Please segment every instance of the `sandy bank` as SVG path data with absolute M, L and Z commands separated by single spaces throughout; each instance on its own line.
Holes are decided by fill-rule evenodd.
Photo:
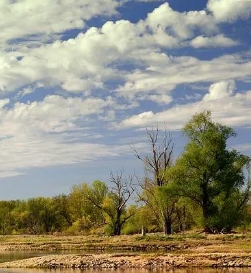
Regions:
M 138 255 L 132 254 L 110 254 L 88 255 L 51 255 L 4 263 L 0 264 L 0 268 L 82 268 L 80 269 L 89 268 L 156 268 L 189 267 L 251 267 L 251 258 L 249 254 L 232 253 L 230 254 L 214 253 L 208 254 L 165 254 L 167 255 L 147 254 Z

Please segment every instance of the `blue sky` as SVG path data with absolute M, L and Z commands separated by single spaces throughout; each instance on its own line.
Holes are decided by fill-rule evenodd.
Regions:
M 133 157 L 132 142 L 140 152 L 148 152 L 145 129 L 158 125 L 160 129 L 166 129 L 173 134 L 176 156 L 182 151 L 185 141 L 179 131 L 194 113 L 211 109 L 214 120 L 233 127 L 238 132 L 238 137 L 230 142 L 228 146 L 236 148 L 246 154 L 251 155 L 250 133 L 251 119 L 251 0 L 171 0 L 167 1 L 149 0 L 65 0 L 58 1 L 9 0 L 0 0 L 1 29 L 0 66 L 0 199 L 23 199 L 39 196 L 51 196 L 70 192 L 72 185 L 100 179 L 108 183 L 110 171 L 124 170 L 125 174 L 133 173 L 142 174 L 143 165 Z

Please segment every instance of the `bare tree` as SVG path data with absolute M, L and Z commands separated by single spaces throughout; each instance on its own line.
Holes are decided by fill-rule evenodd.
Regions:
M 174 147 L 172 138 L 170 134 L 165 130 L 162 134 L 157 126 L 157 129 L 146 130 L 151 149 L 149 153 L 141 155 L 136 148 L 133 148 L 135 156 L 144 163 L 146 174 L 145 178 L 139 182 L 139 186 L 141 187 L 142 191 L 139 195 L 141 201 L 143 201 L 153 212 L 159 222 L 163 223 L 164 233 L 166 234 L 170 234 L 172 230 L 172 224 L 175 218 L 175 206 L 178 198 L 171 197 L 165 187 L 169 181 L 166 175 L 166 171 L 171 167 L 172 163 L 173 149 Z
M 167 183 L 166 179 L 165 172 L 171 165 L 172 161 L 173 149 L 174 147 L 172 138 L 170 134 L 165 131 L 162 137 L 162 142 L 160 139 L 160 132 L 158 126 L 155 131 L 155 129 L 150 130 L 146 129 L 148 139 L 151 147 L 151 151 L 150 155 L 148 154 L 140 155 L 138 151 L 134 147 L 133 149 L 136 157 L 144 163 L 147 172 L 153 175 L 152 182 L 154 186 L 162 186 Z
M 112 205 L 109 209 L 109 205 L 105 211 L 109 216 L 111 220 L 113 235 L 120 235 L 121 233 L 122 228 L 126 221 L 133 216 L 133 214 L 129 212 L 126 211 L 126 207 L 128 202 L 132 196 L 134 192 L 134 188 L 132 184 L 133 178 L 132 176 L 127 177 L 129 178 L 123 177 L 123 171 L 119 171 L 121 172 L 116 172 L 115 176 L 111 171 L 110 178 L 110 180 L 113 185 L 109 194 Z
M 95 199 L 95 194 L 89 194 L 88 198 L 90 202 L 105 213 L 107 219 L 107 223 L 110 227 L 111 231 L 110 230 L 111 235 L 120 235 L 123 226 L 128 219 L 133 216 L 132 212 L 126 211 L 127 204 L 134 192 L 134 188 L 132 184 L 133 178 L 132 176 L 127 177 L 123 176 L 123 170 L 114 174 L 112 171 L 110 174 L 110 182 L 112 183 L 112 187 L 109 189 L 107 194 L 105 198 L 101 203 Z

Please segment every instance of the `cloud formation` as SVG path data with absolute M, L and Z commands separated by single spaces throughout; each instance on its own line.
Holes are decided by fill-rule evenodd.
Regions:
M 224 36 L 225 35 L 220 34 L 212 37 L 198 36 L 191 41 L 191 45 L 195 48 L 208 47 L 230 47 L 238 45 L 238 42 Z
M 110 16 L 117 13 L 116 8 L 120 5 L 120 1 L 110 0 L 100 0 L 96 1 L 86 0 L 85 1 L 79 0 L 69 0 L 55 1 L 45 0 L 41 1 L 23 0 L 18 1 L 6 0 L 2 0 L 0 3 L 0 14 L 1 18 L 0 27 L 1 29 L 0 38 L 7 41 L 20 38 L 27 39 L 31 39 L 35 35 L 51 35 L 55 33 L 60 33 L 72 29 L 81 29 L 85 24 L 85 22 L 98 15 L 106 16 Z
M 0 176 L 20 175 L 30 168 L 79 163 L 95 159 L 117 156 L 127 152 L 131 149 L 119 143 L 125 131 L 130 136 L 134 131 L 158 123 L 173 130 L 179 130 L 193 113 L 210 109 L 216 119 L 232 126 L 250 127 L 251 92 L 240 87 L 240 83 L 248 83 L 251 79 L 251 51 L 243 46 L 243 37 L 223 29 L 223 23 L 232 30 L 236 21 L 250 19 L 251 1 L 217 0 L 209 0 L 205 9 L 182 12 L 173 9 L 170 4 L 159 1 L 77 0 L 45 1 L 22 0 L 18 1 L 2 0 L 0 4 L 1 25 L 0 70 L 0 126 L 1 150 L 4 156 L 0 160 Z M 122 10 L 138 2 L 145 5 L 149 2 L 155 3 L 156 7 L 133 22 L 123 19 Z M 191 85 L 204 87 L 198 90 L 192 89 Z
M 232 22 L 239 19 L 247 19 L 250 17 L 251 11 L 251 1 L 247 0 L 209 0 L 207 6 L 208 10 L 211 11 L 217 22 Z
M 196 102 L 188 103 L 181 105 L 176 105 L 165 111 L 155 113 L 151 111 L 141 113 L 127 118 L 117 125 L 116 129 L 139 127 L 150 127 L 154 124 L 159 124 L 160 128 L 167 128 L 170 130 L 180 130 L 184 124 L 188 121 L 193 114 L 207 110 L 211 110 L 215 120 L 231 126 L 245 126 L 250 127 L 251 125 L 250 117 L 251 113 L 251 91 L 248 91 L 242 94 L 239 93 L 233 94 L 235 87 L 235 81 L 224 81 L 212 84 L 209 88 L 208 93 L 203 96 L 202 99 Z

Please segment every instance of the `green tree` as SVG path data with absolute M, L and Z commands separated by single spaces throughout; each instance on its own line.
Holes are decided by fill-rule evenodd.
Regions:
M 72 225 L 73 224 L 72 217 L 70 209 L 70 199 L 69 195 L 62 194 L 52 198 L 52 205 L 56 214 L 57 229 L 58 231 L 62 231 L 66 229 Z
M 27 200 L 26 206 L 26 210 L 23 214 L 22 217 L 27 230 L 29 233 L 36 234 L 46 233 L 54 231 L 56 220 L 56 215 L 52 205 L 52 198 L 38 197 L 36 198 L 31 198 Z
M 15 201 L 0 201 L 0 233 L 3 234 L 10 234 L 14 228 L 14 220 L 12 212 L 15 207 Z
M 97 180 L 90 185 L 86 183 L 81 183 L 83 184 L 73 186 L 70 196 L 69 204 L 73 222 L 75 222 L 74 226 L 77 226 L 78 231 L 82 231 L 89 232 L 90 230 L 100 226 L 100 225 L 104 225 L 105 222 L 103 212 L 99 209 L 98 205 L 102 204 L 104 199 L 107 195 L 108 189 L 105 183 L 101 181 Z
M 232 128 L 213 122 L 209 111 L 194 115 L 191 119 L 185 126 L 183 130 L 189 141 L 185 147 L 183 154 L 177 160 L 173 169 L 167 173 L 169 178 L 171 174 L 173 181 L 174 179 L 177 194 L 188 197 L 194 201 L 201 207 L 204 221 L 204 228 L 206 232 L 218 232 L 223 230 L 229 231 L 240 222 L 244 208 L 247 203 L 249 194 L 249 186 L 246 180 L 244 169 L 250 164 L 250 158 L 234 150 L 227 150 L 227 140 L 237 135 Z M 246 183 L 247 189 L 242 190 Z
M 103 213 L 97 206 L 96 204 L 102 204 L 105 197 L 106 197 L 108 189 L 105 183 L 101 181 L 97 180 L 90 185 L 86 183 L 83 183 L 79 185 L 74 185 L 71 192 L 70 197 L 70 209 L 74 225 L 77 229 L 77 231 L 81 231 L 88 232 L 92 229 L 94 229 L 102 225 L 104 225 L 105 221 Z
M 148 206 L 143 204 L 143 205 L 139 206 L 133 205 L 129 206 L 128 209 L 130 211 L 134 210 L 134 212 L 131 218 L 126 221 L 125 225 L 123 228 L 123 233 L 126 234 L 134 234 L 139 233 L 143 234 L 147 232 L 154 232 L 161 231 L 163 227 L 159 225 L 159 223 L 154 215 L 152 210 Z

